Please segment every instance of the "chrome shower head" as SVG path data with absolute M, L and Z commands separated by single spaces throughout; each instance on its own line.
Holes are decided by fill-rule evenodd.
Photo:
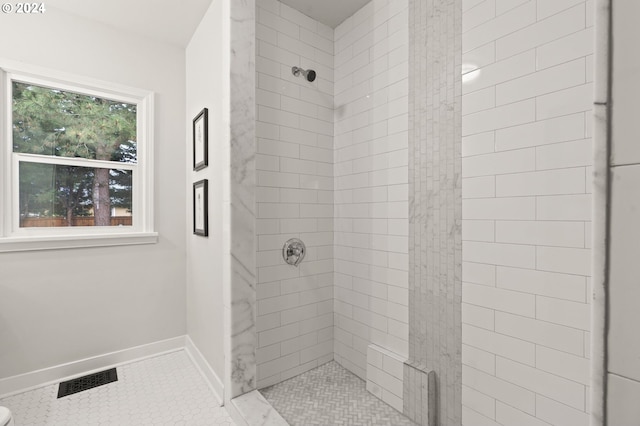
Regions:
M 305 70 L 299 67 L 295 66 L 293 67 L 292 68 L 292 73 L 294 76 L 298 76 L 302 74 L 307 80 L 307 81 L 312 82 L 315 80 L 316 76 L 316 72 L 314 70 L 308 69 L 310 70 Z

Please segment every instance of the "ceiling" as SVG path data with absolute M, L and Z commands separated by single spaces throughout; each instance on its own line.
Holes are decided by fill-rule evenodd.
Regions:
M 212 0 L 72 0 L 47 0 L 46 6 L 108 25 L 117 29 L 135 33 L 164 42 L 183 47 L 187 45 Z M 292 7 L 322 23 L 334 28 L 371 0 L 280 0 L 284 3 Z
M 281 0 L 283 3 L 288 5 L 310 17 L 331 27 L 334 28 L 344 21 L 344 20 L 352 15 L 371 0 Z
M 143 35 L 161 41 L 182 47 L 186 46 L 209 6 L 212 0 L 85 0 L 46 0 L 46 6 L 54 8 L 89 19 L 123 30 Z

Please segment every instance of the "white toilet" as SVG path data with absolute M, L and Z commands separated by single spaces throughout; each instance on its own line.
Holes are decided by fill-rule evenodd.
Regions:
M 0 426 L 14 426 L 14 422 L 13 421 L 11 412 L 8 408 L 0 406 Z

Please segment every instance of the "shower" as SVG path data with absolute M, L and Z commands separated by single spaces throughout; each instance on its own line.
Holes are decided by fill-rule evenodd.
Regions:
M 408 293 L 404 284 L 408 262 L 403 241 L 407 239 L 409 200 L 403 188 L 408 187 L 408 70 L 399 70 L 408 67 L 408 0 L 393 0 L 393 10 L 368 1 L 361 15 L 372 18 L 356 22 L 358 16 L 335 29 L 288 6 L 286 1 L 257 1 L 256 25 L 265 31 L 256 32 L 257 112 L 259 117 L 256 132 L 260 161 L 256 162 L 256 221 L 264 227 L 257 231 L 256 324 L 256 388 L 291 425 L 339 424 L 344 413 L 357 416 L 362 424 L 386 424 L 399 426 L 412 424 L 403 414 L 401 386 L 408 347 Z M 306 257 L 299 257 L 297 249 L 282 246 L 297 237 L 306 243 Z M 366 36 L 385 22 L 394 28 L 393 35 Z M 380 239 L 392 245 L 380 251 L 373 247 Z M 380 257 L 400 258 L 400 265 L 386 260 L 379 262 Z M 347 401 L 361 401 L 359 408 L 348 405 Z M 299 27 L 283 27 L 295 21 Z M 310 407 L 320 400 L 327 404 Z M 300 392 L 308 387 L 315 393 Z M 375 358 L 385 365 L 372 364 Z M 384 376 L 390 384 L 377 379 Z M 384 230 L 377 226 L 384 220 Z
M 293 67 L 292 68 L 292 73 L 294 76 L 298 76 L 301 74 L 308 80 L 306 81 L 312 82 L 315 80 L 316 76 L 316 72 L 314 70 L 308 69 L 310 70 L 305 70 L 299 67 L 295 66 Z

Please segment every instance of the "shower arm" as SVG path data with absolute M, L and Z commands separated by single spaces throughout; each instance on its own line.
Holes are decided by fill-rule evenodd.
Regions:
M 297 66 L 293 66 L 292 69 L 292 74 L 297 77 L 301 75 L 305 77 L 305 79 L 309 82 L 313 82 L 316 78 L 316 73 L 315 71 L 311 69 L 307 70 L 301 68 Z

